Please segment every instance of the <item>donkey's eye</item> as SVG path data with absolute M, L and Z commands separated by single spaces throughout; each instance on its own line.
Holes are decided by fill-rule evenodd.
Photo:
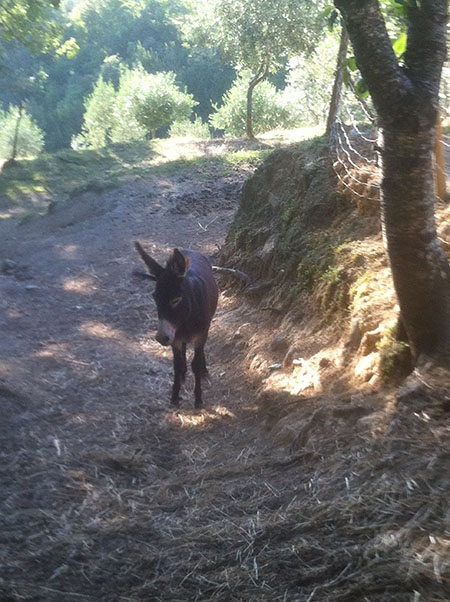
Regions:
M 178 297 L 176 297 L 170 300 L 170 302 L 169 302 L 171 307 L 174 308 L 178 306 L 182 300 L 182 297 L 180 296 Z

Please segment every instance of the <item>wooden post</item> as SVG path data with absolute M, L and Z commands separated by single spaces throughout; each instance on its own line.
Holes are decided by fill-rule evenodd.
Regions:
M 436 128 L 436 138 L 434 151 L 435 159 L 435 184 L 436 194 L 441 200 L 446 200 L 447 196 L 446 187 L 445 160 L 445 151 L 443 143 L 441 119 L 440 111 L 438 109 Z

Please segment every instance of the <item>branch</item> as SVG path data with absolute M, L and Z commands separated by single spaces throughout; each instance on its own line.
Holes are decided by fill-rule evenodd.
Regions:
M 270 61 L 268 60 L 266 64 L 262 63 L 258 70 L 258 71 L 254 77 L 250 80 L 249 85 L 249 89 L 251 88 L 252 89 L 256 87 L 259 83 L 267 78 L 269 74 L 270 66 Z
M 239 279 L 244 281 L 246 286 L 251 282 L 251 277 L 247 274 L 239 270 L 235 269 L 227 268 L 213 265 L 212 268 L 214 272 L 219 273 L 228 274 L 236 277 Z
M 409 79 L 399 65 L 392 46 L 380 8 L 378 0 L 334 0 L 335 5 L 341 12 L 355 52 L 356 63 L 368 87 L 378 113 L 381 118 L 392 115 L 392 108 L 400 105 L 404 99 L 405 89 L 410 88 Z M 388 88 L 390 93 L 385 93 Z

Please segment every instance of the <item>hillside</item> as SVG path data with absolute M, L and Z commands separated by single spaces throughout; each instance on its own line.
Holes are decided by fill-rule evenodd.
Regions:
M 3 410 L 0 432 L 1 473 L 0 598 L 6 601 L 49 602 L 65 600 L 140 601 L 362 601 L 447 601 L 450 597 L 449 526 L 450 460 L 448 375 L 414 373 L 401 387 L 408 365 L 404 347 L 397 348 L 392 334 L 397 312 L 376 214 L 337 187 L 327 152 L 320 140 L 267 152 L 274 143 L 268 140 L 250 150 L 242 140 L 232 144 L 177 142 L 163 152 L 125 162 L 119 148 L 110 153 L 121 162 L 96 172 L 93 186 L 82 186 L 84 161 L 76 178 L 56 179 L 53 159 L 38 172 L 46 190 L 30 192 L 13 184 L 22 181 L 21 173 L 5 174 L 0 225 L 0 394 Z M 189 377 L 180 409 L 170 408 L 171 356 L 153 340 L 156 321 L 151 285 L 132 276 L 139 263 L 132 244 L 136 238 L 162 262 L 174 245 L 202 250 L 216 263 L 246 272 L 252 281 L 244 287 L 235 277 L 219 273 L 220 301 L 206 350 L 212 385 L 205 392 L 206 409 L 193 411 L 192 381 Z M 440 206 L 440 232 L 445 233 L 447 207 Z M 106 169 L 113 169 L 115 187 L 108 187 Z M 68 156 L 72 168 L 78 156 Z

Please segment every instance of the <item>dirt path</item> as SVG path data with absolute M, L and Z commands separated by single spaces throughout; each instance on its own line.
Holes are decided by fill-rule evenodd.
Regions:
M 0 244 L 1 257 L 10 259 L 0 280 L 0 394 L 3 417 L 0 426 L 0 456 L 1 464 L 0 597 L 2 601 L 123 600 L 288 600 L 285 586 L 277 586 L 277 561 L 266 578 L 260 563 L 268 544 L 258 544 L 262 512 L 281 514 L 297 495 L 296 479 L 289 480 L 289 469 L 296 466 L 271 446 L 257 420 L 251 384 L 246 383 L 232 335 L 243 320 L 235 299 L 223 295 L 207 348 L 213 386 L 205 393 L 207 409 L 194 414 L 190 382 L 180 411 L 172 412 L 167 402 L 171 381 L 171 357 L 151 339 L 155 324 L 150 283 L 133 280 L 130 272 L 139 265 L 131 244 L 137 238 L 162 260 L 173 245 L 198 249 L 212 256 L 222 241 L 235 208 L 244 173 L 227 176 L 213 173 L 137 182 L 102 194 L 86 194 L 46 217 L 4 232 Z M 275 562 L 266 549 L 266 562 Z M 280 466 L 284 466 L 284 479 L 280 481 Z

